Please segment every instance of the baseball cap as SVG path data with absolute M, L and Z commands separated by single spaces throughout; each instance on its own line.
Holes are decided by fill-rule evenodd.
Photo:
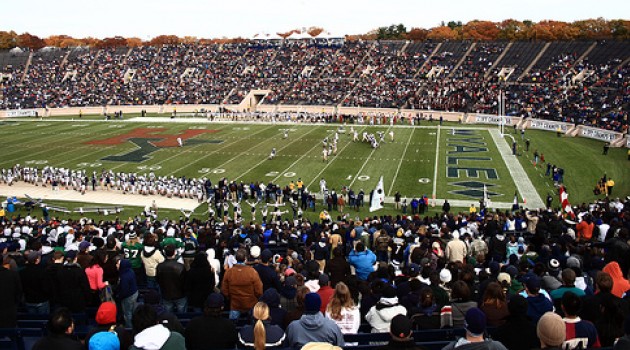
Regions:
M 116 333 L 107 331 L 96 332 L 90 339 L 88 349 L 91 350 L 120 350 L 120 341 Z
M 259 257 L 261 253 L 261 250 L 259 246 L 252 246 L 250 249 L 250 253 L 251 257 L 255 259 Z
M 329 276 L 327 274 L 322 273 L 319 277 L 319 282 L 320 286 L 325 285 L 327 285 L 330 281 Z
M 510 285 L 511 283 L 511 276 L 507 273 L 503 272 L 499 274 L 497 278 L 498 282 L 503 285 L 504 284 Z
M 420 268 L 418 264 L 412 263 L 409 266 L 409 274 L 413 277 L 417 276 L 420 272 Z
M 533 291 L 537 291 L 540 289 L 541 285 L 541 281 L 539 277 L 534 275 L 534 276 L 529 277 L 526 282 L 526 286 L 528 290 Z
M 285 276 L 287 277 L 295 274 L 296 273 L 294 269 L 292 268 L 287 268 L 284 273 Z
M 268 249 L 264 249 L 266 250 L 263 250 L 260 256 L 261 257 L 261 261 L 266 263 L 270 261 L 273 257 L 273 253 Z
M 412 325 L 410 320 L 406 316 L 402 314 L 397 314 L 392 320 L 390 326 L 390 332 L 393 337 L 404 339 L 410 337 L 412 333 Z
M 86 251 L 90 246 L 91 245 L 90 242 L 86 241 L 82 241 L 79 245 L 79 250 L 82 251 Z

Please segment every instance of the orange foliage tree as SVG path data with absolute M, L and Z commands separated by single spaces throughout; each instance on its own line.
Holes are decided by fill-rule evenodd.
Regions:
M 428 34 L 427 35 L 427 39 L 438 40 L 453 40 L 457 39 L 457 32 L 447 26 L 438 26 L 440 27 L 435 27 L 430 29 Z
M 499 28 L 496 23 L 488 21 L 483 21 L 475 20 L 467 23 L 463 26 L 462 31 L 462 35 L 463 39 L 480 40 L 496 40 L 500 32 Z
M 43 39 L 37 36 L 29 34 L 30 33 L 22 33 L 24 34 L 20 34 L 17 38 L 17 43 L 19 47 L 30 48 L 28 49 L 36 50 L 40 49 L 46 46 L 46 44 Z

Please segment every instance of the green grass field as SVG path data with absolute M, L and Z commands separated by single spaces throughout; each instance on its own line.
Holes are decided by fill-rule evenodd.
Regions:
M 41 120 L 4 121 L 0 123 L 1 169 L 18 164 L 41 167 L 46 165 L 99 172 L 103 169 L 124 172 L 146 173 L 152 171 L 159 175 L 209 177 L 214 183 L 221 177 L 249 183 L 253 181 L 274 182 L 283 186 L 300 178 L 313 191 L 319 191 L 319 179 L 325 178 L 330 188 L 339 189 L 343 186 L 371 191 L 382 175 L 386 195 L 393 196 L 396 191 L 409 198 L 424 195 L 430 197 L 465 200 L 477 204 L 485 182 L 494 202 L 511 202 L 517 187 L 486 126 L 459 126 L 447 125 L 438 129 L 437 122 L 432 125 L 425 123 L 422 128 L 354 125 L 359 132 L 386 132 L 385 142 L 376 150 L 366 143 L 353 142 L 349 133 L 340 135 L 337 154 L 326 162 L 322 161 L 322 140 L 327 136 L 330 140 L 339 125 L 288 125 L 210 123 L 128 122 L 68 119 L 63 121 Z M 534 148 L 545 154 L 546 160 L 564 168 L 572 204 L 596 199 L 592 192 L 595 181 L 605 173 L 616 180 L 615 196 L 630 195 L 630 161 L 626 160 L 626 149 L 611 149 L 608 156 L 601 156 L 602 142 L 579 138 L 556 138 L 554 133 L 528 130 L 526 136 L 531 139 L 530 152 L 524 152 L 524 144 L 517 135 L 522 151 L 519 159 L 540 196 L 544 199 L 548 192 L 555 190 L 550 179 L 543 177 L 545 168 L 534 168 L 531 161 Z M 184 138 L 184 146 L 179 148 L 174 140 L 178 136 Z M 267 159 L 272 148 L 276 148 L 277 156 L 272 160 Z M 389 140 L 389 130 L 394 131 L 394 143 Z M 288 139 L 283 138 L 284 129 L 288 129 Z M 481 170 L 476 174 L 465 169 Z

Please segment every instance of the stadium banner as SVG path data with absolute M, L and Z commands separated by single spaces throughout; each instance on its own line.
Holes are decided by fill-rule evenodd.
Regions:
M 543 130 L 554 131 L 558 131 L 559 128 L 562 133 L 565 133 L 571 128 L 573 124 L 569 123 L 560 122 L 543 120 L 530 120 L 530 128 Z
M 478 115 L 480 114 L 474 116 L 473 122 L 476 124 L 487 124 L 500 125 L 501 123 L 505 123 L 505 125 L 514 125 L 514 123 L 518 123 L 518 119 L 513 118 L 508 116 L 504 116 L 500 117 L 495 115 Z
M 6 111 L 6 117 L 10 118 L 17 117 L 33 117 L 37 116 L 37 111 L 33 109 L 26 109 L 22 110 L 10 110 Z
M 596 128 L 582 126 L 580 132 L 580 136 L 599 140 L 609 142 L 611 142 L 619 138 L 621 135 L 620 133 Z

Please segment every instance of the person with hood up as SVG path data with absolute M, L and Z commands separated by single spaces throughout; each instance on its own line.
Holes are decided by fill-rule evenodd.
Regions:
M 157 314 L 151 306 L 147 305 L 139 305 L 136 309 L 133 315 L 133 330 L 135 334 L 133 345 L 128 350 L 181 350 L 186 349 L 185 339 L 180 333 L 171 331 L 163 325 L 159 323 Z
M 618 263 L 614 261 L 609 263 L 604 267 L 602 271 L 609 274 L 613 280 L 612 294 L 620 298 L 630 289 L 630 282 L 624 278 L 624 275 Z
M 383 290 L 382 295 L 378 302 L 369 310 L 365 317 L 366 321 L 371 325 L 371 333 L 386 333 L 389 331 L 392 319 L 398 314 L 407 315 L 407 309 L 403 306 L 399 304 L 398 299 L 396 295 L 396 291 L 393 286 L 387 285 Z
M 290 323 L 286 332 L 286 345 L 295 348 L 301 348 L 306 344 L 312 342 L 323 342 L 342 347 L 345 345 L 343 335 L 336 323 L 332 320 L 324 317 L 320 312 L 321 304 L 321 297 L 316 293 L 307 293 L 304 298 L 304 313 L 301 318 Z
M 266 290 L 260 298 L 259 302 L 263 302 L 267 306 L 269 317 L 269 323 L 276 325 L 283 327 L 284 320 L 287 314 L 287 310 L 281 308 L 280 304 L 281 300 L 280 295 L 276 289 L 272 288 Z
M 264 350 L 268 348 L 280 347 L 285 338 L 285 332 L 277 325 L 273 324 L 269 321 L 270 315 L 268 306 L 263 302 L 259 302 L 254 306 L 252 314 L 255 321 L 254 325 L 247 325 L 242 328 L 238 335 L 240 343 L 248 348 L 252 348 L 256 350 Z
M 490 240 L 488 248 L 490 257 L 490 259 L 495 261 L 500 262 L 504 261 L 507 254 L 507 242 L 505 234 L 501 232 L 497 232 Z
M 132 318 L 133 310 L 135 309 L 138 296 L 138 290 L 136 276 L 132 269 L 132 265 L 130 261 L 126 259 L 122 259 L 117 262 L 117 267 L 119 271 L 120 279 L 116 289 L 117 298 L 121 304 L 126 327 L 132 327 Z
M 160 263 L 164 262 L 165 259 L 161 252 L 157 247 L 157 243 L 154 235 L 152 234 L 147 236 L 144 242 L 144 247 L 141 253 L 141 257 L 145 270 L 147 282 L 147 288 L 152 289 L 158 290 L 159 286 L 156 279 L 156 275 L 157 267 Z
M 376 262 L 376 256 L 373 252 L 366 248 L 364 244 L 359 241 L 355 246 L 355 247 L 350 253 L 348 257 L 348 262 L 355 268 L 355 272 L 358 278 L 363 281 L 367 280 L 369 274 L 374 271 L 374 265 Z
M 466 312 L 465 319 L 465 337 L 461 338 L 450 343 L 441 350 L 451 350 L 455 349 L 462 350 L 508 350 L 500 341 L 485 339 L 484 335 L 486 331 L 487 323 L 486 316 L 479 308 L 473 307 Z
M 85 344 L 92 348 L 98 346 L 96 338 L 94 343 L 89 340 L 96 334 L 100 332 L 113 332 L 117 335 L 120 347 L 120 349 L 127 349 L 133 344 L 133 337 L 124 327 L 117 324 L 117 308 L 115 302 L 103 302 L 99 307 L 96 314 L 95 319 L 97 325 L 89 331 L 85 337 Z

